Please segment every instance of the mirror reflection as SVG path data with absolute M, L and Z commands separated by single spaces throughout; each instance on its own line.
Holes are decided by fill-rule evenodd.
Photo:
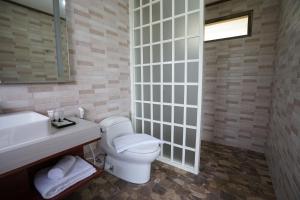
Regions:
M 70 72 L 67 39 L 67 32 L 65 6 L 66 4 L 65 0 L 0 0 L 0 79 L 1 83 L 29 83 L 52 82 L 62 82 L 70 80 Z

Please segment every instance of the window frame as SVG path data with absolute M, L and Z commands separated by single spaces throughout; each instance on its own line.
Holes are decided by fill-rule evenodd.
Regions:
M 247 16 L 248 18 L 248 27 L 247 34 L 245 35 L 236 36 L 224 38 L 212 40 L 207 41 L 203 41 L 206 43 L 218 41 L 228 40 L 241 38 L 248 37 L 252 36 L 252 32 L 253 16 L 253 10 L 248 10 L 248 11 L 236 13 L 229 15 L 216 18 L 205 20 L 205 24 L 204 27 L 209 24 L 223 21 L 228 20 L 234 19 L 236 18 L 243 17 Z

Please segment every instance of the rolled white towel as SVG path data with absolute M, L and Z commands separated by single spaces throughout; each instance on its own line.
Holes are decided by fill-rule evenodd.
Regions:
M 68 156 L 65 156 L 60 160 L 52 167 L 49 169 L 48 174 L 48 178 L 53 180 L 57 180 L 63 178 L 71 169 L 75 163 L 76 159 L 74 156 L 66 155 Z
M 47 174 L 48 170 L 48 168 L 43 169 L 39 171 L 35 174 L 34 180 L 34 184 L 36 188 L 42 196 L 45 199 L 49 199 L 57 195 L 63 191 L 70 187 L 76 183 L 95 173 L 97 171 L 96 170 L 92 165 L 88 163 L 80 157 L 77 156 L 75 157 L 76 161 L 74 165 L 71 169 L 69 173 L 65 174 L 67 175 L 61 179 L 55 180 L 49 179 Z

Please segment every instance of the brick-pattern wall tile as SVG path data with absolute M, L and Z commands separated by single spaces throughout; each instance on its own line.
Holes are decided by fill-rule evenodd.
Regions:
M 266 153 L 271 171 L 276 194 L 279 199 L 284 199 L 295 200 L 300 198 L 300 1 L 296 0 L 281 1 L 279 32 L 277 45 L 278 49 L 274 75 L 273 96 L 270 125 L 271 129 L 268 139 Z
M 260 152 L 264 152 L 266 139 L 268 132 L 271 102 L 271 90 L 274 65 L 276 39 L 278 28 L 279 1 L 275 0 L 232 0 L 206 8 L 206 19 L 211 19 L 220 17 L 249 10 L 253 10 L 253 29 L 252 36 L 243 38 L 212 42 L 205 43 L 205 50 L 204 57 L 205 61 L 204 68 L 203 118 L 203 124 L 202 139 L 228 145 L 240 147 Z

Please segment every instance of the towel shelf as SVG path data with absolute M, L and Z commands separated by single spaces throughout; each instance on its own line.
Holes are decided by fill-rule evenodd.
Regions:
M 85 185 L 93 179 L 98 177 L 102 174 L 103 170 L 99 168 L 90 162 L 83 158 L 86 161 L 94 167 L 95 167 L 96 171 L 95 173 L 88 177 L 76 183 L 59 194 L 54 197 L 48 200 L 60 200 L 65 198 L 74 192 L 78 189 Z M 44 199 L 36 190 L 36 200 L 44 200 Z
M 43 199 L 36 189 L 33 184 L 33 180 L 35 173 L 41 169 L 55 164 L 59 159 L 65 155 L 69 155 L 84 157 L 83 146 L 98 141 L 100 138 L 78 145 L 64 151 L 60 152 L 27 165 L 17 169 L 13 170 L 8 173 L 0 175 L 0 186 L 1 190 L 0 195 L 0 199 L 8 199 L 12 200 L 23 199 L 41 200 Z M 75 184 L 54 197 L 50 200 L 58 200 L 63 199 L 93 179 L 100 176 L 102 174 L 103 170 L 91 163 L 92 162 L 87 161 L 96 168 L 96 172 L 90 176 L 80 181 Z

